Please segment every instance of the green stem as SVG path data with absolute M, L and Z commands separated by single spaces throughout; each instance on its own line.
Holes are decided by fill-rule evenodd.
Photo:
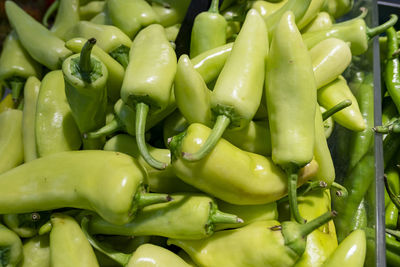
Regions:
M 25 80 L 24 80 L 17 78 L 9 81 L 9 82 L 11 89 L 12 98 L 15 104 L 16 103 L 20 100 L 19 99 L 21 94 L 22 89 L 24 86 Z
M 140 193 L 140 194 L 137 200 L 137 205 L 139 209 L 144 208 L 142 207 L 148 206 L 154 204 L 166 202 L 173 200 L 170 195 L 166 194 L 154 193 Z
M 322 114 L 322 117 L 324 121 L 336 113 L 351 105 L 352 105 L 352 101 L 349 99 L 347 99 L 342 101 L 333 107 L 326 111 Z
M 212 0 L 210 7 L 208 11 L 208 12 L 213 13 L 219 13 L 219 0 Z
M 387 177 L 388 176 L 384 175 L 384 181 L 386 189 L 387 192 L 391 200 L 396 207 L 400 210 L 400 201 L 399 197 L 395 195 L 395 194 L 391 188 L 388 182 Z
M 292 216 L 295 220 L 297 222 L 301 224 L 305 224 L 305 220 L 301 217 L 298 207 L 297 196 L 298 170 L 297 168 L 291 168 L 287 170 L 288 184 L 288 194 L 290 211 Z
M 109 51 L 109 55 L 121 64 L 124 68 L 124 69 L 128 66 L 129 60 L 129 52 L 130 48 L 122 45 L 110 52 Z
M 334 182 L 331 184 L 331 188 L 332 187 L 336 189 L 336 195 L 340 197 L 346 197 L 348 196 L 348 192 L 346 188 L 338 183 Z
M 112 121 L 101 128 L 93 132 L 85 133 L 83 134 L 83 138 L 86 139 L 92 139 L 106 136 L 107 135 L 111 134 L 121 129 L 122 129 L 122 125 L 119 120 L 113 119 Z
M 332 212 L 327 212 L 322 215 L 311 221 L 306 223 L 299 226 L 299 233 L 300 231 L 302 237 L 305 237 L 316 229 L 320 227 L 328 222 L 332 219 L 337 215 L 337 212 L 335 211 L 330 211 Z
M 400 231 L 396 230 L 389 229 L 385 229 L 386 233 L 387 233 L 399 239 L 400 239 Z
M 94 38 L 90 38 L 84 45 L 80 53 L 79 65 L 79 69 L 81 73 L 82 77 L 84 81 L 89 83 L 90 81 L 90 73 L 92 72 L 93 68 L 92 64 L 91 63 L 91 52 L 93 47 L 96 43 L 96 39 Z
M 98 242 L 88 231 L 88 227 L 89 221 L 87 217 L 83 217 L 81 221 L 81 226 L 82 230 L 86 236 L 90 244 L 99 251 L 120 264 L 123 266 L 127 265 L 131 257 L 131 254 L 127 254 L 120 252 L 119 252 L 108 246 L 103 245 Z
M 325 188 L 327 187 L 327 183 L 323 181 L 311 181 L 313 182 L 308 182 L 297 189 L 297 196 L 302 196 L 308 193 L 308 192 L 320 189 Z M 282 198 L 278 200 L 277 199 L 277 204 L 279 204 L 288 201 L 288 196 L 286 196 Z
M 214 210 L 216 211 L 211 214 L 210 221 L 214 224 L 232 224 L 243 223 L 244 221 L 242 219 L 235 215 L 227 213 L 225 213 L 219 210 Z
M 386 22 L 374 28 L 367 28 L 366 31 L 368 38 L 370 39 L 377 35 L 378 35 L 384 32 L 389 28 L 396 24 L 396 23 L 398 19 L 397 15 L 393 14 L 391 14 L 391 18 Z
M 400 49 L 398 49 L 392 54 L 392 58 L 395 58 L 399 56 L 400 54 Z
M 45 27 L 49 27 L 49 22 L 48 24 L 49 19 L 54 13 L 58 8 L 59 6 L 59 0 L 55 0 L 46 11 L 43 17 L 42 22 Z
M 198 151 L 192 154 L 190 153 L 182 152 L 182 156 L 185 160 L 190 161 L 196 161 L 200 160 L 209 154 L 211 151 L 215 146 L 222 136 L 224 132 L 229 125 L 231 121 L 230 118 L 225 115 L 219 115 L 213 128 L 211 134 L 210 134 L 205 142 Z
M 166 168 L 167 164 L 159 161 L 153 158 L 149 152 L 145 141 L 145 131 L 146 121 L 149 109 L 148 105 L 144 103 L 140 103 L 136 104 L 136 125 L 135 123 L 136 131 L 136 141 L 140 152 L 142 156 L 147 163 L 154 168 L 161 170 Z

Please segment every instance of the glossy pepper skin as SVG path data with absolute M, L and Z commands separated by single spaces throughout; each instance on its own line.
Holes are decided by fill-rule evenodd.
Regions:
M 57 14 L 54 23 L 51 28 L 50 31 L 55 35 L 66 42 L 66 35 L 70 28 L 80 21 L 79 10 L 79 0 L 58 0 L 59 4 Z
M 121 64 L 120 64 L 102 49 L 96 45 L 92 48 L 92 54 L 98 58 L 102 62 L 106 65 L 108 71 L 107 86 L 106 85 L 107 91 L 107 96 L 111 102 L 111 103 L 115 103 L 120 97 L 120 91 L 125 71 Z M 69 49 L 75 53 L 80 53 L 84 45 L 87 40 L 83 38 L 74 38 L 67 41 L 65 46 Z
M 22 45 L 33 59 L 45 66 L 51 70 L 59 69 L 63 60 L 67 57 L 73 53 L 65 47 L 63 41 L 56 36 L 55 36 L 47 29 L 33 18 L 26 13 L 13 2 L 11 1 L 6 1 L 5 8 L 9 22 L 17 34 Z
M 364 231 L 360 229 L 354 231 L 343 240 L 336 249 L 326 261 L 323 265 L 324 267 L 343 266 L 349 266 L 360 267 L 364 266 L 365 257 L 366 253 L 366 236 Z
M 190 1 L 184 0 L 158 0 L 156 1 L 152 1 L 152 7 L 155 12 L 159 18 L 161 26 L 167 27 L 173 25 L 177 23 L 182 23 L 188 8 L 190 4 Z
M 276 266 L 293 266 L 299 258 L 304 252 L 306 245 L 305 237 L 315 229 L 329 221 L 333 215 L 329 212 L 304 225 L 300 225 L 294 222 L 283 222 L 281 226 L 278 221 L 272 220 L 255 222 L 246 226 L 236 229 L 217 232 L 210 237 L 199 240 L 190 240 L 168 239 L 168 244 L 176 245 L 182 248 L 192 259 L 198 266 Z
M 139 163 L 146 169 L 148 176 L 149 191 L 159 193 L 165 192 L 169 193 L 182 192 L 195 192 L 199 190 L 185 183 L 177 177 L 173 171 L 171 166 L 169 165 L 163 170 L 159 170 L 152 167 L 142 158 L 134 137 L 126 134 L 120 134 L 113 137 L 106 142 L 103 149 L 107 151 L 115 151 L 124 153 L 138 159 Z M 150 154 L 159 161 L 169 164 L 171 160 L 171 154 L 169 150 L 152 147 L 148 145 Z
M 340 39 L 351 44 L 350 48 L 353 55 L 356 56 L 362 54 L 367 50 L 368 46 L 368 41 L 375 36 L 383 32 L 388 28 L 394 25 L 397 21 L 397 15 L 392 15 L 391 19 L 387 22 L 375 28 L 371 29 L 366 26 L 365 21 L 361 18 L 356 18 L 352 20 L 339 23 L 335 24 L 330 28 L 303 34 L 303 38 L 304 42 L 309 49 L 324 40 L 332 37 Z
M 133 221 L 124 225 L 118 226 L 108 223 L 97 216 L 90 220 L 89 227 L 89 232 L 93 234 L 99 234 L 137 236 L 153 235 L 186 240 L 195 240 L 205 238 L 213 234 L 215 226 L 222 223 L 231 223 L 233 224 L 243 222 L 240 218 L 235 215 L 222 212 L 218 209 L 216 202 L 211 198 L 205 195 L 181 193 L 171 195 L 173 200 L 167 203 L 160 203 L 143 208 L 137 215 Z
M 106 220 L 115 224 L 123 224 L 131 221 L 140 207 L 150 204 L 168 200 L 166 195 L 159 194 L 155 196 L 146 194 L 144 189 L 146 173 L 136 160 L 127 155 L 118 152 L 98 151 L 77 151 L 60 153 L 37 159 L 13 169 L 1 175 L 2 189 L 8 192 L 1 192 L 0 209 L 0 214 L 15 213 L 21 213 L 67 207 L 81 208 L 95 211 Z M 111 192 L 119 192 L 117 195 Z
M 36 106 L 40 88 L 41 82 L 35 77 L 31 77 L 27 79 L 24 89 L 24 104 L 22 122 L 23 147 L 24 149 L 24 162 L 28 162 L 32 160 L 37 158 L 37 152 L 35 130 Z
M 22 243 L 20 237 L 12 231 L 0 223 L 0 244 L 1 266 L 12 267 L 16 266 L 21 261 L 22 257 Z
M 315 18 L 305 27 L 301 30 L 302 34 L 308 32 L 319 31 L 317 30 L 327 29 L 331 27 L 333 23 L 331 18 L 329 14 L 326 12 L 319 12 Z
M 325 11 L 335 18 L 339 18 L 349 12 L 352 8 L 354 4 L 354 0 L 327 0 L 322 8 Z
M 108 70 L 104 63 L 94 56 L 91 55 L 91 51 L 97 40 L 92 38 L 87 41 L 82 49 L 80 54 L 76 54 L 69 57 L 62 63 L 62 70 L 65 82 L 65 94 L 71 110 L 72 115 L 81 133 L 85 133 L 97 129 L 105 124 L 106 118 L 107 94 L 106 88 L 108 76 Z M 103 145 L 103 140 L 99 138 L 90 140 L 83 139 L 83 149 L 100 149 Z
M 35 131 L 37 151 L 39 157 L 63 151 L 78 150 L 81 145 L 81 139 L 78 127 L 72 116 L 71 110 L 66 98 L 64 78 L 61 70 L 57 70 L 48 73 L 42 80 L 36 105 Z
M 107 13 L 111 20 L 113 25 L 117 26 L 120 29 L 130 38 L 133 39 L 140 29 L 145 27 L 151 24 L 160 23 L 157 15 L 150 5 L 144 0 L 111 0 L 106 2 Z
M 23 246 L 23 257 L 20 263 L 19 267 L 50 267 L 50 256 L 49 235 L 38 235 L 26 241 Z
M 192 123 L 186 131 L 174 137 L 170 144 L 170 148 L 172 155 L 172 166 L 175 173 L 178 177 L 187 183 L 197 188 L 229 203 L 243 205 L 250 205 L 270 203 L 286 195 L 287 191 L 287 180 L 283 171 L 273 163 L 271 159 L 260 155 L 241 150 L 223 139 L 220 139 L 215 147 L 206 158 L 196 162 L 188 162 L 182 158 L 181 151 L 195 151 L 205 142 L 211 131 L 208 127 L 197 123 Z M 315 176 L 317 169 L 317 165 L 315 161 L 299 172 L 299 186 L 307 180 Z
M 95 16 L 103 11 L 105 7 L 106 2 L 104 1 L 92 1 L 84 5 L 80 5 L 79 8 L 79 14 L 80 20 L 89 20 L 93 18 Z
M 148 113 L 161 112 L 165 110 L 169 103 L 173 81 L 176 71 L 177 62 L 176 55 L 165 35 L 165 30 L 161 25 L 153 24 L 140 31 L 133 43 L 131 48 L 129 64 L 127 68 L 121 90 L 121 99 L 129 106 L 136 110 L 135 126 L 136 130 L 136 139 L 142 155 L 151 166 L 161 169 L 165 168 L 165 164 L 159 162 L 151 157 L 146 148 L 144 140 L 144 134 Z
M 93 249 L 79 225 L 73 217 L 59 213 L 54 213 L 51 218 L 52 229 L 50 233 L 50 265 L 56 267 L 78 266 L 93 267 L 99 266 L 95 255 Z
M 22 111 L 13 109 L 9 109 L 0 113 L 0 173 L 3 173 L 19 165 L 23 162 L 24 156 L 23 144 L 22 137 Z
M 327 0 L 312 0 L 307 10 L 301 19 L 297 22 L 295 23 L 297 24 L 299 29 L 302 29 L 310 23 L 317 15 L 320 10 Z
M 189 265 L 182 259 L 178 256 L 172 252 L 162 247 L 151 244 L 144 244 L 138 248 L 133 254 L 128 263 L 127 267 L 138 267 L 142 266 L 143 262 L 146 262 L 147 266 L 152 267 L 150 266 L 159 267 L 167 267 L 171 266 L 180 267 L 189 267 Z
M 387 206 L 385 204 L 385 224 L 386 228 L 393 229 L 397 229 L 397 227 L 398 215 L 399 211 L 396 205 L 390 200 Z M 394 194 L 398 195 L 400 190 L 400 183 L 397 167 L 393 166 L 391 166 L 387 171 L 388 173 L 393 172 L 397 172 L 396 174 L 388 174 L 387 177 L 388 183 L 392 190 Z M 386 197 L 387 191 L 386 193 L 385 191 L 385 199 Z M 395 157 L 398 159 L 399 157 L 400 156 Z
M 274 3 L 266 1 L 254 1 L 250 7 L 258 11 L 264 20 L 265 21 L 272 14 L 277 11 L 284 5 L 289 1 L 287 0 L 283 0 L 285 1 L 280 1 L 276 3 Z
M 192 58 L 204 52 L 214 48 L 226 44 L 226 33 L 227 23 L 224 17 L 219 14 L 218 6 L 219 2 L 218 0 L 212 0 L 209 10 L 201 13 L 197 15 L 194 21 L 191 33 L 190 50 L 190 57 Z
M 399 49 L 399 45 L 395 29 L 392 27 L 386 31 L 387 35 L 387 52 L 386 57 L 387 63 L 386 61 L 385 69 L 384 78 L 387 90 L 397 108 L 398 112 L 400 111 L 400 64 L 398 56 L 393 56 L 393 53 Z
M 3 43 L 3 48 L 0 57 L 0 80 L 4 81 L 7 86 L 11 89 L 14 102 L 17 102 L 19 98 L 25 82 L 30 76 L 34 76 L 40 79 L 42 70 L 40 65 L 35 61 L 31 57 L 22 46 L 15 31 L 11 31 L 13 32 L 9 33 Z
M 259 14 L 255 10 L 251 10 L 247 13 L 245 21 L 239 34 L 233 46 L 232 51 L 227 60 L 218 78 L 213 91 L 211 93 L 211 110 L 215 121 L 212 133 L 206 142 L 199 151 L 188 153 L 183 150 L 185 159 L 192 161 L 199 160 L 207 155 L 227 128 L 233 128 L 239 130 L 247 126 L 254 116 L 259 106 L 261 99 L 263 86 L 265 63 L 265 59 L 268 53 L 268 42 L 267 31 Z
M 265 94 L 267 103 L 269 123 L 271 133 L 272 155 L 272 160 L 286 171 L 289 182 L 289 197 L 292 213 L 298 222 L 301 222 L 301 217 L 297 210 L 296 197 L 297 176 L 296 175 L 299 169 L 307 164 L 312 160 L 314 148 L 314 144 L 316 95 L 316 89 L 314 76 L 311 59 L 306 47 L 302 41 L 300 33 L 296 26 L 293 13 L 288 10 L 282 17 L 276 29 L 271 45 L 270 55 L 267 61 L 266 71 Z

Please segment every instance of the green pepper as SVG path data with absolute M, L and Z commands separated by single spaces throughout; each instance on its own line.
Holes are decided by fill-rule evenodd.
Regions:
M 190 57 L 192 58 L 204 52 L 209 50 L 220 46 L 226 44 L 226 33 L 227 23 L 224 17 L 219 14 L 218 8 L 219 0 L 212 0 L 210 7 L 208 11 L 199 13 L 195 18 L 192 29 L 191 33 L 190 48 Z
M 388 124 L 393 118 L 398 117 L 398 112 L 396 107 L 390 97 L 386 98 L 385 97 L 383 101 L 382 114 L 382 125 Z M 385 101 L 386 100 L 388 101 Z
M 60 0 L 58 10 L 54 23 L 50 30 L 52 33 L 61 39 L 66 40 L 66 34 L 74 25 L 80 21 L 79 10 L 79 0 Z
M 87 151 L 62 152 L 31 161 L 0 175 L 1 187 L 0 214 L 17 213 L 22 213 L 68 207 L 81 208 L 95 211 L 103 218 L 115 224 L 124 224 L 132 220 L 139 208 L 151 204 L 167 201 L 171 198 L 164 194 L 147 194 L 144 187 L 147 175 L 138 162 L 129 156 L 117 152 L 99 151 Z
M 108 13 L 106 9 L 105 9 L 92 18 L 90 20 L 91 23 L 102 25 L 110 25 L 112 24 L 111 20 L 108 15 L 107 13 Z
M 218 208 L 215 200 L 205 195 L 183 193 L 185 194 L 175 194 L 171 195 L 173 200 L 167 203 L 161 203 L 149 206 L 144 208 L 138 212 L 134 220 L 127 224 L 119 226 L 111 224 L 96 216 L 91 219 L 89 225 L 89 233 L 94 234 L 122 235 L 131 236 L 139 236 L 154 235 L 187 240 L 192 240 L 205 238 L 213 234 L 215 226 L 222 223 L 227 224 L 243 223 L 243 220 L 232 214 L 221 212 Z
M 81 5 L 79 8 L 79 16 L 81 20 L 90 20 L 95 16 L 104 10 L 106 3 L 105 1 L 91 1 L 85 5 Z
M 106 6 L 108 14 L 113 24 L 123 31 L 129 38 L 133 39 L 140 29 L 152 24 L 159 22 L 157 15 L 150 5 L 144 0 L 110 0 L 106 2 Z
M 204 142 L 210 134 L 211 130 L 202 124 L 192 123 L 186 131 L 172 138 L 170 144 L 170 148 L 172 155 L 172 166 L 176 175 L 185 182 L 197 188 L 229 203 L 243 205 L 250 205 L 270 203 L 284 196 L 287 192 L 288 183 L 283 171 L 273 163 L 271 159 L 260 155 L 241 150 L 223 139 L 220 139 L 215 147 L 206 158 L 196 162 L 188 162 L 182 158 L 182 151 L 192 152 L 197 150 Z M 315 176 L 317 169 L 317 164 L 313 161 L 299 172 L 299 186 L 309 179 Z
M 360 111 L 357 100 L 351 91 L 347 84 L 346 80 L 340 75 L 337 79 L 325 86 L 318 90 L 317 94 L 318 96 L 318 103 L 326 109 L 330 109 L 338 103 L 342 101 L 347 99 L 351 100 L 352 104 L 348 107 L 338 112 L 333 115 L 333 119 L 338 123 L 344 127 L 353 131 L 360 132 L 366 130 L 366 124 Z
M 267 18 L 277 11 L 284 5 L 288 2 L 288 0 L 284 0 L 276 3 L 275 2 L 273 3 L 266 1 L 254 1 L 250 7 L 258 11 L 264 20 L 264 21 L 268 19 Z
M 105 124 L 107 100 L 107 92 L 106 87 L 108 75 L 107 67 L 96 57 L 91 55 L 91 51 L 97 40 L 92 38 L 87 41 L 82 49 L 80 54 L 76 54 L 69 57 L 62 63 L 62 70 L 65 82 L 65 92 L 72 114 L 81 133 L 85 133 L 97 129 Z M 97 149 L 103 146 L 103 140 L 99 138 L 97 139 L 83 139 L 83 149 Z
M 333 22 L 330 16 L 327 12 L 319 12 L 315 18 L 311 21 L 301 30 L 302 34 L 309 32 L 313 32 L 316 31 L 330 28 L 332 26 Z
M 316 17 L 318 13 L 321 9 L 324 4 L 325 4 L 326 0 L 312 0 L 306 12 L 302 18 L 297 22 L 295 23 L 297 24 L 299 29 L 303 29 L 306 26 Z
M 20 94 L 25 82 L 28 77 L 33 76 L 40 78 L 41 76 L 41 66 L 31 58 L 31 57 L 25 50 L 22 46 L 14 30 L 8 34 L 3 44 L 3 48 L 0 57 L 0 80 L 4 81 L 7 86 L 11 88 L 13 100 L 17 102 L 20 96 Z
M 124 68 L 108 54 L 106 52 L 96 45 L 95 44 L 92 50 L 92 54 L 98 58 L 102 62 L 106 65 L 108 71 L 107 86 L 107 95 L 111 102 L 114 103 L 120 98 L 120 90 L 125 72 Z M 66 42 L 65 46 L 69 49 L 75 53 L 80 53 L 82 50 L 84 45 L 87 40 L 83 38 L 74 38 Z
M 314 152 L 314 142 L 316 99 L 316 89 L 312 63 L 308 51 L 303 42 L 300 33 L 295 25 L 294 14 L 288 10 L 282 17 L 276 29 L 271 45 L 271 49 L 266 68 L 265 96 L 267 101 L 269 124 L 271 133 L 272 155 L 272 160 L 286 171 L 288 180 L 289 200 L 292 214 L 298 223 L 303 220 L 298 211 L 296 197 L 297 175 L 299 169 L 307 164 L 312 160 Z M 292 77 L 290 80 L 286 77 Z
M 104 150 L 109 151 L 115 151 L 124 153 L 138 159 L 139 163 L 146 169 L 148 176 L 149 191 L 158 193 L 165 192 L 169 193 L 180 192 L 194 192 L 198 190 L 188 185 L 178 178 L 175 175 L 170 165 L 169 165 L 163 170 L 159 170 L 152 167 L 141 157 L 135 138 L 129 135 L 124 134 L 120 134 L 113 137 L 107 141 L 104 147 Z M 158 160 L 167 164 L 171 161 L 170 151 L 167 149 L 159 149 L 148 145 L 149 153 Z
M 400 64 L 398 56 L 393 56 L 393 53 L 399 49 L 399 45 L 395 28 L 391 27 L 386 31 L 387 35 L 387 50 L 384 77 L 385 84 L 388 92 L 393 101 L 396 106 L 398 111 L 400 111 Z
M 1 266 L 8 267 L 12 267 L 17 265 L 21 261 L 22 257 L 22 244 L 21 240 L 17 234 L 10 230 L 6 227 L 0 223 L 0 262 Z
M 391 15 L 391 19 L 385 23 L 381 25 L 371 29 L 366 26 L 364 19 L 360 18 L 356 18 L 352 20 L 347 21 L 335 24 L 330 28 L 303 34 L 303 38 L 304 42 L 309 49 L 324 40 L 332 37 L 340 39 L 351 44 L 350 46 L 353 56 L 356 56 L 362 54 L 367 50 L 368 46 L 368 41 L 377 35 L 383 32 L 388 28 L 394 25 L 397 21 L 397 15 Z
M 54 0 L 51 5 L 47 8 L 45 14 L 43 15 L 42 22 L 43 25 L 48 28 L 49 26 L 49 21 L 50 19 L 58 9 L 60 2 L 60 0 Z
M 352 8 L 354 4 L 354 0 L 327 0 L 322 8 L 325 11 L 335 18 L 338 18 L 344 15 L 349 12 Z
M 93 249 L 79 225 L 72 217 L 59 213 L 57 213 L 52 215 L 51 219 L 52 229 L 50 233 L 50 265 L 55 267 L 70 266 L 82 266 L 88 267 L 95 266 L 99 266 L 95 255 Z
M 112 57 L 116 60 L 124 67 L 126 67 L 128 63 L 128 55 L 130 47 L 132 44 L 132 42 L 128 36 L 118 28 L 114 26 L 110 25 L 101 25 L 86 21 L 80 21 L 73 26 L 66 34 L 66 40 L 69 40 L 73 38 L 80 37 L 87 39 L 94 38 L 97 40 L 97 45 L 106 52 Z
M 175 42 L 175 41 L 180 30 L 181 24 L 176 24 L 165 28 L 166 34 L 167 39 L 171 42 Z
M 13 109 L 9 109 L 0 113 L 0 173 L 3 173 L 19 165 L 23 162 L 24 156 L 23 144 L 22 137 L 22 111 Z
M 366 236 L 364 231 L 360 229 L 354 231 L 345 238 L 327 260 L 323 264 L 324 267 L 345 266 L 349 266 L 360 267 L 364 266 L 364 264 L 366 253 Z
M 63 41 L 53 34 L 47 29 L 33 18 L 26 13 L 12 1 L 6 1 L 5 8 L 8 19 L 11 25 L 16 32 L 22 45 L 33 59 L 44 65 L 51 70 L 59 69 L 63 60 L 71 54 L 71 51 L 65 48 Z
M 238 129 L 242 129 L 247 126 L 254 116 L 258 108 L 261 101 L 265 68 L 265 59 L 268 53 L 268 38 L 266 29 L 261 17 L 255 10 L 250 10 L 247 14 L 242 28 L 233 46 L 232 51 L 227 60 L 219 76 L 211 95 L 211 109 L 215 122 L 212 133 L 200 149 L 194 153 L 188 153 L 184 151 L 183 158 L 189 161 L 197 161 L 205 157 L 213 148 L 228 127 Z
M 50 267 L 50 256 L 49 235 L 40 235 L 29 239 L 24 243 L 23 248 L 23 257 L 18 267 Z
M 3 220 L 5 225 L 12 230 L 22 238 L 28 238 L 37 235 L 39 228 L 48 220 L 50 216 L 49 212 L 42 212 L 40 213 L 36 212 L 31 213 L 15 214 L 7 214 L 3 215 Z
M 27 79 L 24 89 L 24 104 L 22 122 L 22 133 L 23 139 L 24 157 L 24 161 L 28 162 L 38 157 L 37 153 L 35 131 L 35 127 L 36 107 L 38 96 L 41 83 L 37 78 L 32 76 Z
M 57 70 L 48 73 L 42 80 L 36 105 L 35 134 L 36 138 L 37 154 L 41 157 L 62 151 L 77 150 L 81 147 L 81 139 L 78 127 L 72 116 L 71 110 L 66 98 L 64 78 L 61 70 Z
M 146 147 L 144 138 L 146 123 L 147 113 L 164 112 L 168 105 L 170 97 L 173 80 L 175 75 L 177 62 L 176 55 L 165 35 L 165 30 L 161 25 L 153 24 L 140 31 L 133 43 L 131 49 L 129 64 L 126 71 L 121 90 L 121 98 L 127 105 L 136 110 L 135 125 L 136 138 L 141 154 L 148 164 L 158 169 L 162 169 L 166 167 L 165 163 L 162 163 L 154 159 L 149 153 Z
M 367 226 L 368 221 L 367 214 L 367 209 L 366 205 L 367 205 L 365 198 L 363 198 L 356 210 L 354 214 L 351 222 L 350 229 L 354 230 L 359 229 L 365 229 Z
M 322 225 L 326 223 L 333 217 L 335 213 L 328 212 L 314 220 L 302 225 L 292 222 L 283 222 L 281 226 L 278 221 L 272 220 L 256 222 L 237 229 L 216 232 L 210 237 L 199 240 L 190 240 L 168 239 L 168 244 L 172 244 L 181 247 L 193 260 L 197 264 L 201 266 L 269 266 L 293 266 L 305 251 L 306 245 L 306 236 Z
M 165 27 L 171 26 L 177 23 L 182 23 L 188 8 L 191 2 L 187 0 L 152 0 L 151 3 L 153 9 L 159 18 L 161 25 Z
M 350 63 L 352 58 L 351 51 L 349 47 L 346 43 L 339 39 L 335 38 L 329 38 L 322 41 L 310 49 L 310 54 L 313 66 L 314 76 L 315 76 L 316 84 L 317 89 L 333 81 L 348 67 Z

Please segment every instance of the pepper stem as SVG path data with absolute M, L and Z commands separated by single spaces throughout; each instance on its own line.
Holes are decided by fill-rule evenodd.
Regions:
M 99 251 L 120 264 L 123 266 L 127 265 L 131 257 L 131 254 L 126 254 L 115 250 L 109 246 L 104 245 L 98 242 L 88 231 L 88 227 L 89 221 L 87 217 L 86 216 L 82 218 L 81 222 L 81 226 L 82 230 L 86 236 L 86 237 L 91 245 Z
M 352 101 L 349 99 L 347 99 L 340 102 L 336 105 L 323 113 L 322 115 L 323 121 L 324 121 L 336 113 L 352 105 Z
M 391 18 L 386 22 L 374 28 L 367 28 L 366 31 L 368 38 L 370 39 L 377 35 L 378 35 L 384 32 L 389 28 L 396 24 L 396 23 L 398 19 L 397 15 L 393 14 L 391 14 Z
M 348 196 L 348 192 L 346 188 L 338 183 L 334 182 L 331 185 L 331 187 L 336 189 L 336 195 L 339 197 L 346 197 Z
M 149 109 L 149 107 L 147 104 L 139 102 L 136 106 L 136 125 L 135 123 L 136 131 L 136 140 L 140 153 L 144 159 L 148 164 L 154 168 L 159 169 L 161 170 L 166 168 L 167 164 L 159 161 L 153 158 L 149 152 L 145 141 L 145 131 L 146 121 Z
M 49 22 L 48 24 L 49 19 L 54 13 L 57 9 L 58 9 L 60 0 L 55 0 L 46 11 L 44 15 L 42 20 L 42 24 L 46 27 L 49 27 Z
M 107 135 L 111 134 L 121 129 L 122 128 L 122 124 L 118 121 L 120 120 L 113 119 L 112 121 L 99 129 L 93 132 L 85 133 L 83 134 L 83 138 L 86 139 L 92 139 L 106 136 Z
M 128 66 L 129 60 L 129 52 L 130 48 L 125 46 L 122 46 L 122 45 L 108 53 L 110 54 L 109 55 L 117 61 L 122 65 L 124 69 Z
M 91 63 L 91 52 L 93 47 L 96 43 L 96 39 L 94 38 L 90 38 L 84 45 L 80 53 L 79 65 L 79 69 L 81 73 L 82 77 L 82 79 L 86 82 L 90 83 L 90 73 L 92 72 L 93 68 L 93 67 Z
M 327 183 L 323 181 L 310 181 L 312 182 L 308 182 L 297 189 L 297 196 L 302 196 L 308 193 L 308 192 L 316 190 L 325 188 L 327 187 Z M 288 201 L 288 196 L 285 196 L 277 201 L 277 205 L 278 204 Z
M 167 194 L 153 193 L 140 193 L 139 197 L 137 201 L 137 205 L 139 209 L 143 208 L 143 207 L 159 203 L 168 202 L 172 200 L 172 198 L 171 196 Z
M 211 134 L 210 134 L 205 142 L 198 151 L 192 154 L 190 153 L 182 152 L 182 156 L 184 160 L 191 161 L 196 161 L 200 160 L 209 154 L 211 151 L 215 146 L 220 139 L 226 129 L 229 125 L 231 121 L 230 118 L 225 115 L 219 115 L 213 128 Z
M 337 215 L 337 212 L 335 211 L 330 211 L 332 212 L 327 212 L 313 220 L 304 224 L 300 226 L 299 227 L 299 231 L 302 237 L 305 237 L 316 229 L 320 227 L 331 220 L 332 219 Z
M 208 11 L 208 12 L 213 13 L 219 13 L 219 0 L 212 0 L 210 7 Z
M 210 219 L 211 223 L 216 224 L 232 224 L 243 223 L 244 221 L 236 215 L 225 213 L 217 209 L 216 211 L 212 213 Z
M 15 104 L 16 103 L 19 101 L 19 100 L 23 86 L 25 81 L 19 78 L 15 78 L 17 79 L 11 79 L 9 82 L 11 89 L 12 98 Z
M 396 207 L 400 210 L 400 200 L 398 196 L 394 193 L 388 182 L 387 177 L 388 176 L 384 175 L 384 182 L 386 189 L 387 192 L 391 200 Z
M 298 168 L 288 168 L 290 169 L 286 170 L 288 179 L 288 191 L 289 205 L 292 217 L 294 218 L 296 222 L 297 222 L 304 225 L 305 221 L 301 216 L 299 212 L 297 198 L 297 193 L 298 173 Z

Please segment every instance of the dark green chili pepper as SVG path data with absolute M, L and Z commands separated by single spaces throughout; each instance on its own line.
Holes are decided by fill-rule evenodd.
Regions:
M 384 78 L 387 90 L 398 110 L 400 113 L 400 65 L 399 58 L 392 54 L 399 49 L 399 45 L 396 32 L 394 28 L 390 27 L 386 32 L 388 40 L 387 43 L 387 51 Z

